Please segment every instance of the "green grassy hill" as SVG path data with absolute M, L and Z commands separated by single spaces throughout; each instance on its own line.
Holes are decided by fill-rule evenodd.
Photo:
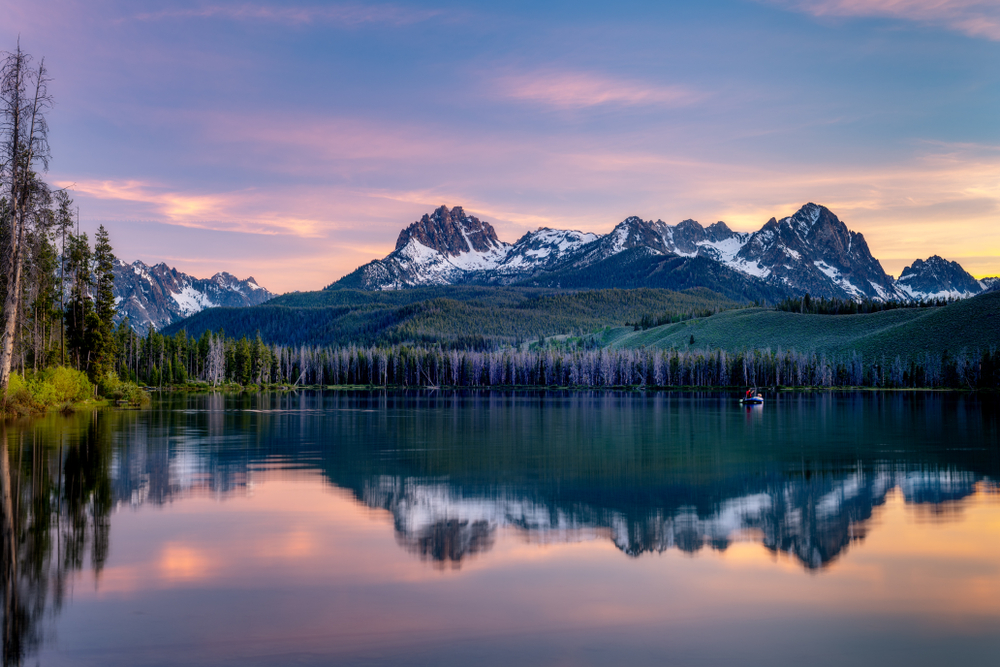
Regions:
M 259 306 L 247 308 L 210 308 L 163 330 L 168 336 L 184 328 L 190 337 L 221 329 L 230 337 L 254 337 L 258 331 L 266 342 L 290 345 L 327 345 L 417 343 L 441 343 L 475 347 L 482 344 L 511 343 L 566 333 L 587 333 L 641 319 L 643 315 L 696 312 L 737 307 L 736 303 L 706 289 L 698 288 L 680 292 L 661 289 L 612 289 L 572 292 L 532 288 L 466 287 L 437 287 L 378 292 L 342 289 L 284 295 Z
M 806 315 L 760 308 L 737 310 L 637 332 L 620 329 L 606 334 L 605 342 L 609 347 L 635 348 L 644 346 L 710 349 L 720 348 L 732 351 L 757 348 L 841 353 L 856 350 L 866 355 L 909 356 L 926 352 L 986 350 L 1000 345 L 1000 293 L 989 293 L 938 308 L 912 308 L 857 315 Z M 695 340 L 694 345 L 689 344 L 692 335 Z

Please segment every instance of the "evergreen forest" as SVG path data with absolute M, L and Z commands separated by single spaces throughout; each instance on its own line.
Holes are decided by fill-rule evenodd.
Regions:
M 113 251 L 108 231 L 101 225 L 92 242 L 79 228 L 79 213 L 66 189 L 54 188 L 42 178 L 51 160 L 46 115 L 54 103 L 48 91 L 50 79 L 43 60 L 38 62 L 18 48 L 3 55 L 0 66 L 0 291 L 4 296 L 0 309 L 3 325 L 0 341 L 0 389 L 6 410 L 29 409 L 89 398 L 93 386 L 100 386 L 104 393 L 136 396 L 132 388 L 122 388 L 115 374 L 116 351 Z

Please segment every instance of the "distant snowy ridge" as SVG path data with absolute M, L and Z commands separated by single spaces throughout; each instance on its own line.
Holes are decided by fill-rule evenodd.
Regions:
M 967 298 L 988 290 L 989 281 L 995 280 L 988 278 L 983 281 L 977 280 L 965 271 L 957 262 L 945 260 L 939 256 L 935 255 L 925 260 L 917 260 L 911 265 L 905 268 L 896 282 L 897 288 L 909 298 L 914 300 Z
M 145 333 L 150 325 L 157 330 L 207 308 L 222 306 L 239 307 L 257 305 L 270 299 L 275 295 L 257 284 L 253 277 L 241 280 L 226 272 L 220 272 L 207 279 L 198 279 L 161 263 L 150 267 L 139 260 L 129 264 L 116 259 L 114 268 L 115 280 L 114 294 L 117 311 L 115 323 L 119 323 L 127 317 L 132 328 L 139 333 Z
M 871 254 L 863 235 L 850 229 L 828 208 L 809 202 L 791 216 L 770 220 L 757 232 L 735 232 L 721 221 L 705 227 L 690 219 L 671 226 L 661 220 L 647 221 L 635 216 L 628 217 L 606 235 L 546 228 L 526 233 L 512 245 L 499 240 L 492 226 L 458 208 L 441 207 L 401 231 L 395 250 L 382 260 L 374 260 L 328 287 L 382 290 L 427 285 L 486 284 L 546 284 L 546 277 L 569 271 L 584 271 L 630 250 L 632 260 L 656 256 L 690 258 L 711 261 L 741 275 L 739 280 L 772 295 L 801 294 L 849 299 L 904 300 L 972 296 L 991 287 L 994 283 L 976 281 L 957 265 L 935 256 L 924 262 L 917 260 L 896 282 Z M 630 272 L 634 263 L 616 269 Z

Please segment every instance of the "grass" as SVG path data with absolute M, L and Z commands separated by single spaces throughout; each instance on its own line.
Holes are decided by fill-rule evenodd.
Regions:
M 1000 344 L 1000 293 L 991 293 L 953 303 L 945 307 L 903 309 L 861 315 L 808 315 L 758 308 L 729 311 L 710 316 L 636 332 L 621 328 L 604 334 L 606 346 L 617 348 L 636 348 L 643 347 L 741 350 L 746 349 L 790 349 L 831 353 L 843 353 L 856 350 L 867 356 L 906 357 L 929 352 L 987 350 Z
M 442 287 L 409 289 L 390 292 L 366 292 L 355 290 L 339 290 L 287 295 L 253 308 L 212 308 L 164 329 L 166 336 L 185 328 L 189 336 L 198 337 L 205 331 L 223 329 L 229 338 L 254 337 L 259 330 L 264 342 L 291 345 L 327 345 L 419 343 L 426 344 L 444 343 L 462 347 L 480 347 L 498 343 L 508 344 L 561 334 L 584 333 L 639 320 L 645 315 L 698 312 L 736 307 L 736 303 L 701 287 L 680 292 L 661 289 L 609 289 L 572 292 L 523 288 Z

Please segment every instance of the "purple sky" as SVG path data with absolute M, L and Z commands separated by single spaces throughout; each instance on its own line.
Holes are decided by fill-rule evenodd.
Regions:
M 274 292 L 317 289 L 393 248 L 399 230 L 438 205 L 460 206 L 493 224 L 507 242 L 540 225 L 605 232 L 630 214 L 675 223 L 687 218 L 754 231 L 772 216 L 788 216 L 808 200 L 826 205 L 864 237 L 890 274 L 934 253 L 959 262 L 977 277 L 1000 274 L 1000 7 L 996 0 L 704 0 L 700 2 L 457 2 L 335 3 L 68 1 L 0 2 L 0 49 L 12 49 L 19 35 L 24 50 L 47 61 L 57 105 L 51 113 L 51 182 L 71 186 L 86 230 L 106 224 L 119 258 L 168 264 L 203 278 L 221 270 L 256 279 Z

